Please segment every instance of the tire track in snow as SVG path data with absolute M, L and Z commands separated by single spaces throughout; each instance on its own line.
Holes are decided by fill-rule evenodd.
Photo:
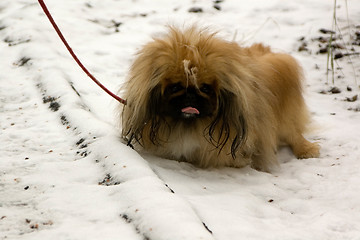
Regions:
M 67 114 L 65 112 L 67 111 L 60 111 L 60 114 L 58 114 L 61 124 L 68 130 L 72 131 L 75 136 L 80 139 L 73 145 L 79 150 L 75 153 L 80 157 L 84 158 L 91 154 L 91 150 L 90 152 L 87 146 L 96 139 L 96 136 L 83 136 L 83 132 L 79 131 L 77 126 L 68 120 Z M 61 107 L 60 101 L 63 96 L 57 96 L 49 95 L 47 89 L 43 85 L 42 81 L 40 76 L 37 80 L 38 83 L 36 85 L 42 97 L 43 103 L 49 106 L 47 107 L 54 113 L 59 111 Z M 113 182 L 110 173 L 106 173 L 104 179 L 98 182 L 98 185 L 103 185 L 107 186 L 118 185 L 120 182 Z M 136 233 L 141 236 L 141 239 L 148 240 L 150 239 L 146 235 L 142 233 L 133 225 L 133 227 Z M 75 93 L 78 97 L 82 97 L 70 81 L 69 83 L 70 87 Z M 122 219 L 125 224 L 131 224 L 131 222 L 128 218 L 124 218 L 120 213 L 119 219 Z M 100 162 L 97 158 L 95 161 L 96 164 L 100 164 Z M 89 141 L 89 138 L 92 139 L 92 141 Z M 91 111 L 88 108 L 87 111 Z

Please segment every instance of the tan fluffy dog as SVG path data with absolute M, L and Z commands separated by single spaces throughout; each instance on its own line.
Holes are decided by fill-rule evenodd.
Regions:
M 162 157 L 189 162 L 202 167 L 216 167 L 227 166 L 240 167 L 250 164 L 256 169 L 269 171 L 272 166 L 277 165 L 276 151 L 280 143 L 288 144 L 297 158 L 319 157 L 319 146 L 306 140 L 303 135 L 309 116 L 302 94 L 302 70 L 294 58 L 286 54 L 271 52 L 270 48 L 259 44 L 244 48 L 235 43 L 223 40 L 206 30 L 200 30 L 195 26 L 182 31 L 171 26 L 168 35 L 162 38 L 155 39 L 142 48 L 131 68 L 129 78 L 124 87 L 125 95 L 128 104 L 122 109 L 122 136 L 130 143 L 134 143 L 136 148 L 142 147 L 149 152 Z

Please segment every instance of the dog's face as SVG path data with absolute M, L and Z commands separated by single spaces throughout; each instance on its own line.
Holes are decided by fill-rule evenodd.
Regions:
M 162 115 L 170 118 L 174 121 L 180 121 L 190 123 L 199 119 L 210 118 L 216 115 L 218 94 L 219 91 L 218 86 L 218 82 L 211 76 L 205 75 L 201 76 L 201 72 L 197 72 L 198 67 L 192 66 L 188 66 L 191 60 L 184 60 L 183 65 L 178 67 L 178 72 L 173 72 L 166 74 L 170 76 L 164 78 L 161 82 L 161 86 L 158 91 L 160 91 L 161 104 L 157 109 L 156 114 Z

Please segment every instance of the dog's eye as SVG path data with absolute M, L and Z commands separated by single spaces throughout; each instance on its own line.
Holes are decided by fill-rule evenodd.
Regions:
M 184 89 L 184 87 L 180 84 L 173 84 L 175 85 L 171 85 L 169 88 L 169 92 L 172 94 L 174 94 Z
M 210 94 L 212 91 L 212 87 L 211 86 L 207 84 L 203 84 L 200 88 L 200 91 L 206 94 Z

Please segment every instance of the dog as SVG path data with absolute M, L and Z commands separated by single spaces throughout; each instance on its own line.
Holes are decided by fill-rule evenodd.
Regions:
M 298 159 L 319 157 L 319 144 L 307 141 L 303 135 L 309 120 L 309 114 L 302 93 L 302 69 L 294 58 L 286 54 L 272 52 L 270 48 L 261 44 L 255 44 L 249 47 L 241 47 L 237 43 L 224 40 L 211 31 L 193 26 L 183 29 L 170 26 L 167 34 L 160 38 L 155 38 L 139 51 L 130 69 L 128 78 L 122 89 L 128 104 L 121 110 L 122 138 L 139 150 L 143 149 L 152 154 L 165 158 L 188 162 L 200 167 L 242 167 L 250 164 L 255 169 L 268 172 L 279 164 L 276 155 L 279 144 L 287 144 Z

